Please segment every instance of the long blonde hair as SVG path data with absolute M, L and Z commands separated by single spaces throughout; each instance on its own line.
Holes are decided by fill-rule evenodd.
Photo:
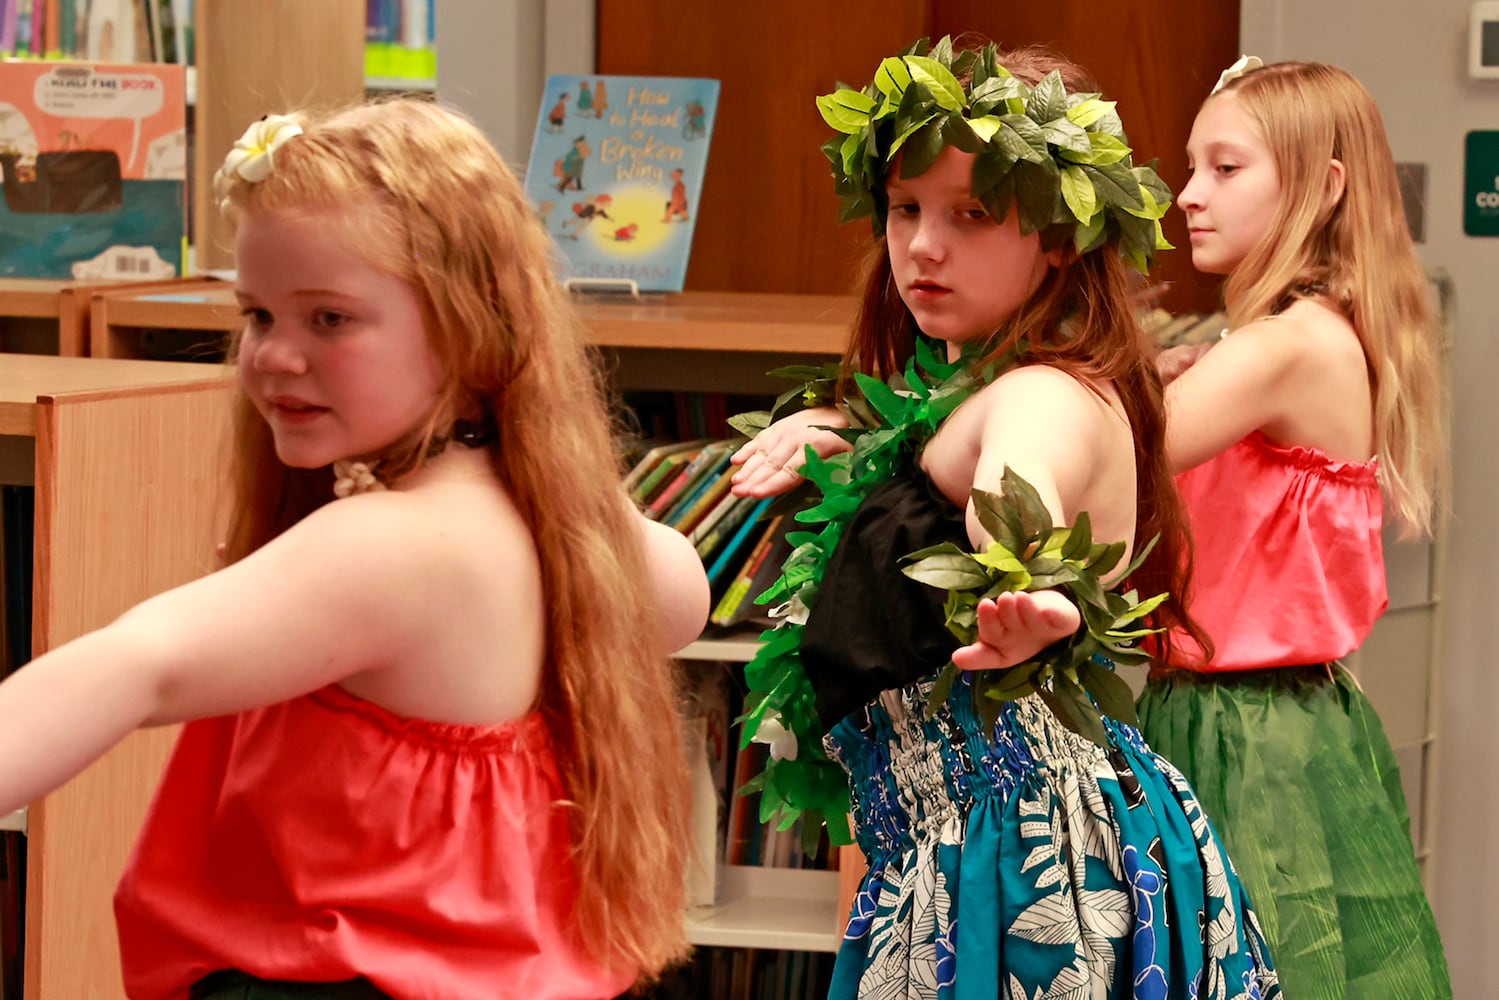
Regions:
M 1234 99 L 1257 126 L 1276 162 L 1280 180 L 1280 203 L 1264 237 L 1233 272 L 1224 289 L 1232 328 L 1278 313 L 1296 299 L 1321 295 L 1341 310 L 1360 336 L 1371 380 L 1375 444 L 1384 483 L 1395 514 L 1408 531 L 1426 531 L 1446 502 L 1448 461 L 1444 417 L 1441 334 L 1404 213 L 1398 179 L 1381 115 L 1370 93 L 1348 72 L 1324 64 L 1285 62 L 1246 73 L 1209 100 Z M 1342 162 L 1344 185 L 1341 197 L 1334 197 L 1329 160 Z
M 229 192 L 231 213 L 317 208 L 341 211 L 351 242 L 372 264 L 411 283 L 422 297 L 433 346 L 445 370 L 444 398 L 399 467 L 419 465 L 425 442 L 452 417 L 492 414 L 500 434 L 490 451 L 498 477 L 526 520 L 540 557 L 548 657 L 538 705 L 552 731 L 570 804 L 579 895 L 572 924 L 578 941 L 608 966 L 650 977 L 685 954 L 685 872 L 689 786 L 670 668 L 639 635 L 654 616 L 634 514 L 622 492 L 605 394 L 576 316 L 550 267 L 550 242 L 512 173 L 472 122 L 426 101 L 396 100 L 357 107 L 323 118 L 298 114 L 304 133 L 275 150 L 273 173 L 259 184 L 237 182 Z M 290 469 L 277 460 L 269 430 L 241 392 L 237 413 L 228 560 L 242 558 L 332 498 L 330 471 Z

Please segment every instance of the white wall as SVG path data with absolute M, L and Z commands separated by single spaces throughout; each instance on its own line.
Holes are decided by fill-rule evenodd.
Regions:
M 595 20 L 592 0 L 437 0 L 437 91 L 439 99 L 466 112 L 475 120 L 517 175 L 524 175 L 547 75 L 559 73 L 592 73 L 595 65 Z
M 1490 901 L 1499 896 L 1499 731 L 1499 670 L 1495 670 L 1499 615 L 1499 446 L 1499 238 L 1470 238 L 1462 233 L 1463 143 L 1468 130 L 1499 129 L 1499 81 L 1475 82 L 1465 76 L 1469 0 L 1241 0 L 1241 50 L 1267 60 L 1300 59 L 1334 63 L 1354 73 L 1373 93 L 1383 112 L 1396 160 L 1429 164 L 1425 262 L 1447 268 L 1456 283 L 1459 317 L 1451 365 L 1453 385 L 1454 520 L 1450 527 L 1447 569 L 1441 582 L 1444 614 L 1437 780 L 1438 791 L 1434 896 L 1458 1000 L 1486 1000 L 1497 995 L 1491 970 L 1493 943 L 1499 936 L 1499 910 Z

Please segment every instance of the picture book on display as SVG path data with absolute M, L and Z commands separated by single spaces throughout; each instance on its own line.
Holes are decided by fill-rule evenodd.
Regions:
M 526 192 L 562 254 L 565 278 L 577 284 L 633 282 L 638 291 L 677 292 L 684 286 L 719 92 L 718 80 L 696 78 L 552 75 L 546 84 L 526 176 Z

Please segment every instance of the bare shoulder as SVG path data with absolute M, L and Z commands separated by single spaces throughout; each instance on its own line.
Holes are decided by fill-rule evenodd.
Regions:
M 1038 430 L 1044 426 L 1049 434 L 1061 429 L 1076 431 L 1117 422 L 1117 396 L 1111 384 L 1086 380 L 1064 369 L 1044 364 L 1033 364 L 1018 367 L 1002 375 L 984 390 L 986 416 L 991 422 L 1033 427 Z
M 1227 349 L 1227 353 L 1251 352 L 1263 362 L 1279 362 L 1282 367 L 1318 366 L 1330 360 L 1350 358 L 1362 359 L 1362 348 L 1356 331 L 1350 322 L 1335 310 L 1313 300 L 1302 300 L 1278 315 L 1257 320 L 1235 330 L 1216 349 Z
M 297 547 L 300 559 L 314 559 L 347 568 L 365 586 L 385 580 L 399 581 L 404 589 L 419 581 L 434 582 L 461 572 L 476 561 L 493 568 L 519 568 L 534 561 L 534 548 L 529 530 L 512 502 L 497 483 L 480 488 L 445 486 L 407 491 L 388 491 L 358 495 L 324 505 L 273 543 Z

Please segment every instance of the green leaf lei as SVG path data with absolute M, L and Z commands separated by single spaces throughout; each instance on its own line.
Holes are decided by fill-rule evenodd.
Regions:
M 823 460 L 810 446 L 802 472 L 821 497 L 794 517 L 810 529 L 787 534 L 793 548 L 775 585 L 755 599 L 760 603 L 784 602 L 780 622 L 765 632 L 745 672 L 748 689 L 742 723 L 742 747 L 768 732 L 779 733 L 764 771 L 743 786 L 741 794 L 761 793 L 760 818 L 786 830 L 804 815 L 803 845 L 811 854 L 824 824 L 834 845 L 851 843 L 849 793 L 844 768 L 826 755 L 822 742 L 825 729 L 815 709 L 815 694 L 800 661 L 802 631 L 832 554 L 854 512 L 874 489 L 888 480 L 968 396 L 1014 364 L 1011 358 L 973 369 L 969 356 L 950 362 L 940 359 L 927 339 L 919 336 L 905 372 L 886 383 L 862 373 L 855 376 L 861 398 L 845 398 L 843 408 L 853 426 L 844 433 L 854 448 Z M 1094 544 L 1086 513 L 1070 528 L 1056 529 L 1033 487 L 1007 469 L 1000 495 L 974 490 L 977 515 L 995 540 L 980 554 L 967 553 L 949 543 L 907 555 L 903 571 L 916 580 L 948 589 L 947 625 L 965 644 L 974 638 L 976 601 L 1004 590 L 1065 589 L 1079 605 L 1085 624 L 1074 636 L 1050 645 L 1032 661 L 1006 670 L 978 672 L 978 707 L 992 726 L 1003 702 L 1037 691 L 1065 725 L 1106 743 L 1098 711 L 1083 693 L 1091 694 L 1110 716 L 1133 722 L 1134 711 L 1127 687 L 1094 654 L 1134 663 L 1144 657 L 1132 644 L 1149 630 L 1129 628 L 1164 599 L 1164 595 L 1142 603 L 1133 595 L 1106 592 L 1098 580 L 1122 558 L 1124 543 Z M 837 365 L 797 368 L 792 374 L 809 376 L 806 386 L 784 394 L 776 407 L 823 400 L 822 393 L 836 380 Z M 940 676 L 929 709 L 946 697 L 958 670 L 950 662 Z M 770 413 L 746 414 L 740 428 L 752 434 L 769 419 Z M 1127 576 L 1144 557 L 1143 552 L 1123 575 Z
M 843 87 L 816 100 L 824 120 L 839 133 L 822 147 L 833 171 L 841 204 L 840 222 L 871 216 L 876 234 L 883 231 L 886 206 L 881 196 L 890 162 L 902 151 L 901 178 L 923 174 L 947 145 L 975 155 L 972 191 L 991 216 L 1003 222 L 1010 205 L 1017 206 L 1022 234 L 1041 231 L 1050 249 L 1069 237 L 1080 254 L 1117 241 L 1126 260 L 1145 274 L 1157 250 L 1170 248 L 1160 225 L 1173 195 L 1150 164 L 1135 166 L 1115 104 L 1094 93 L 1068 93 L 1056 70 L 1032 88 L 999 63 L 996 45 L 954 54 L 949 36 L 929 49 L 926 38 L 880 64 L 873 81 L 861 91 Z
M 1109 745 L 1101 714 L 1138 726 L 1130 688 L 1100 658 L 1119 663 L 1139 663 L 1148 660 L 1137 641 L 1159 630 L 1139 627 L 1139 623 L 1169 596 L 1163 593 L 1142 602 L 1135 591 L 1106 591 L 1100 579 L 1116 568 L 1125 551 L 1125 542 L 1094 543 L 1088 513 L 1081 512 L 1071 527 L 1054 527 L 1049 512 L 1034 487 L 1006 467 L 999 495 L 975 488 L 972 493 L 976 514 L 992 540 L 981 553 L 969 553 L 948 542 L 904 556 L 903 573 L 918 581 L 947 590 L 946 615 L 948 629 L 965 645 L 977 639 L 976 608 L 979 601 L 1006 592 L 1060 589 L 1079 607 L 1083 622 L 1078 632 L 1041 650 L 1033 659 L 1006 669 L 975 672 L 975 705 L 987 731 L 992 731 L 1004 703 L 1037 693 L 1065 726 L 1104 747 Z M 939 676 L 927 703 L 928 718 L 947 697 L 960 669 L 950 662 Z M 1118 577 L 1125 580 L 1138 569 L 1155 545 L 1153 538 Z

